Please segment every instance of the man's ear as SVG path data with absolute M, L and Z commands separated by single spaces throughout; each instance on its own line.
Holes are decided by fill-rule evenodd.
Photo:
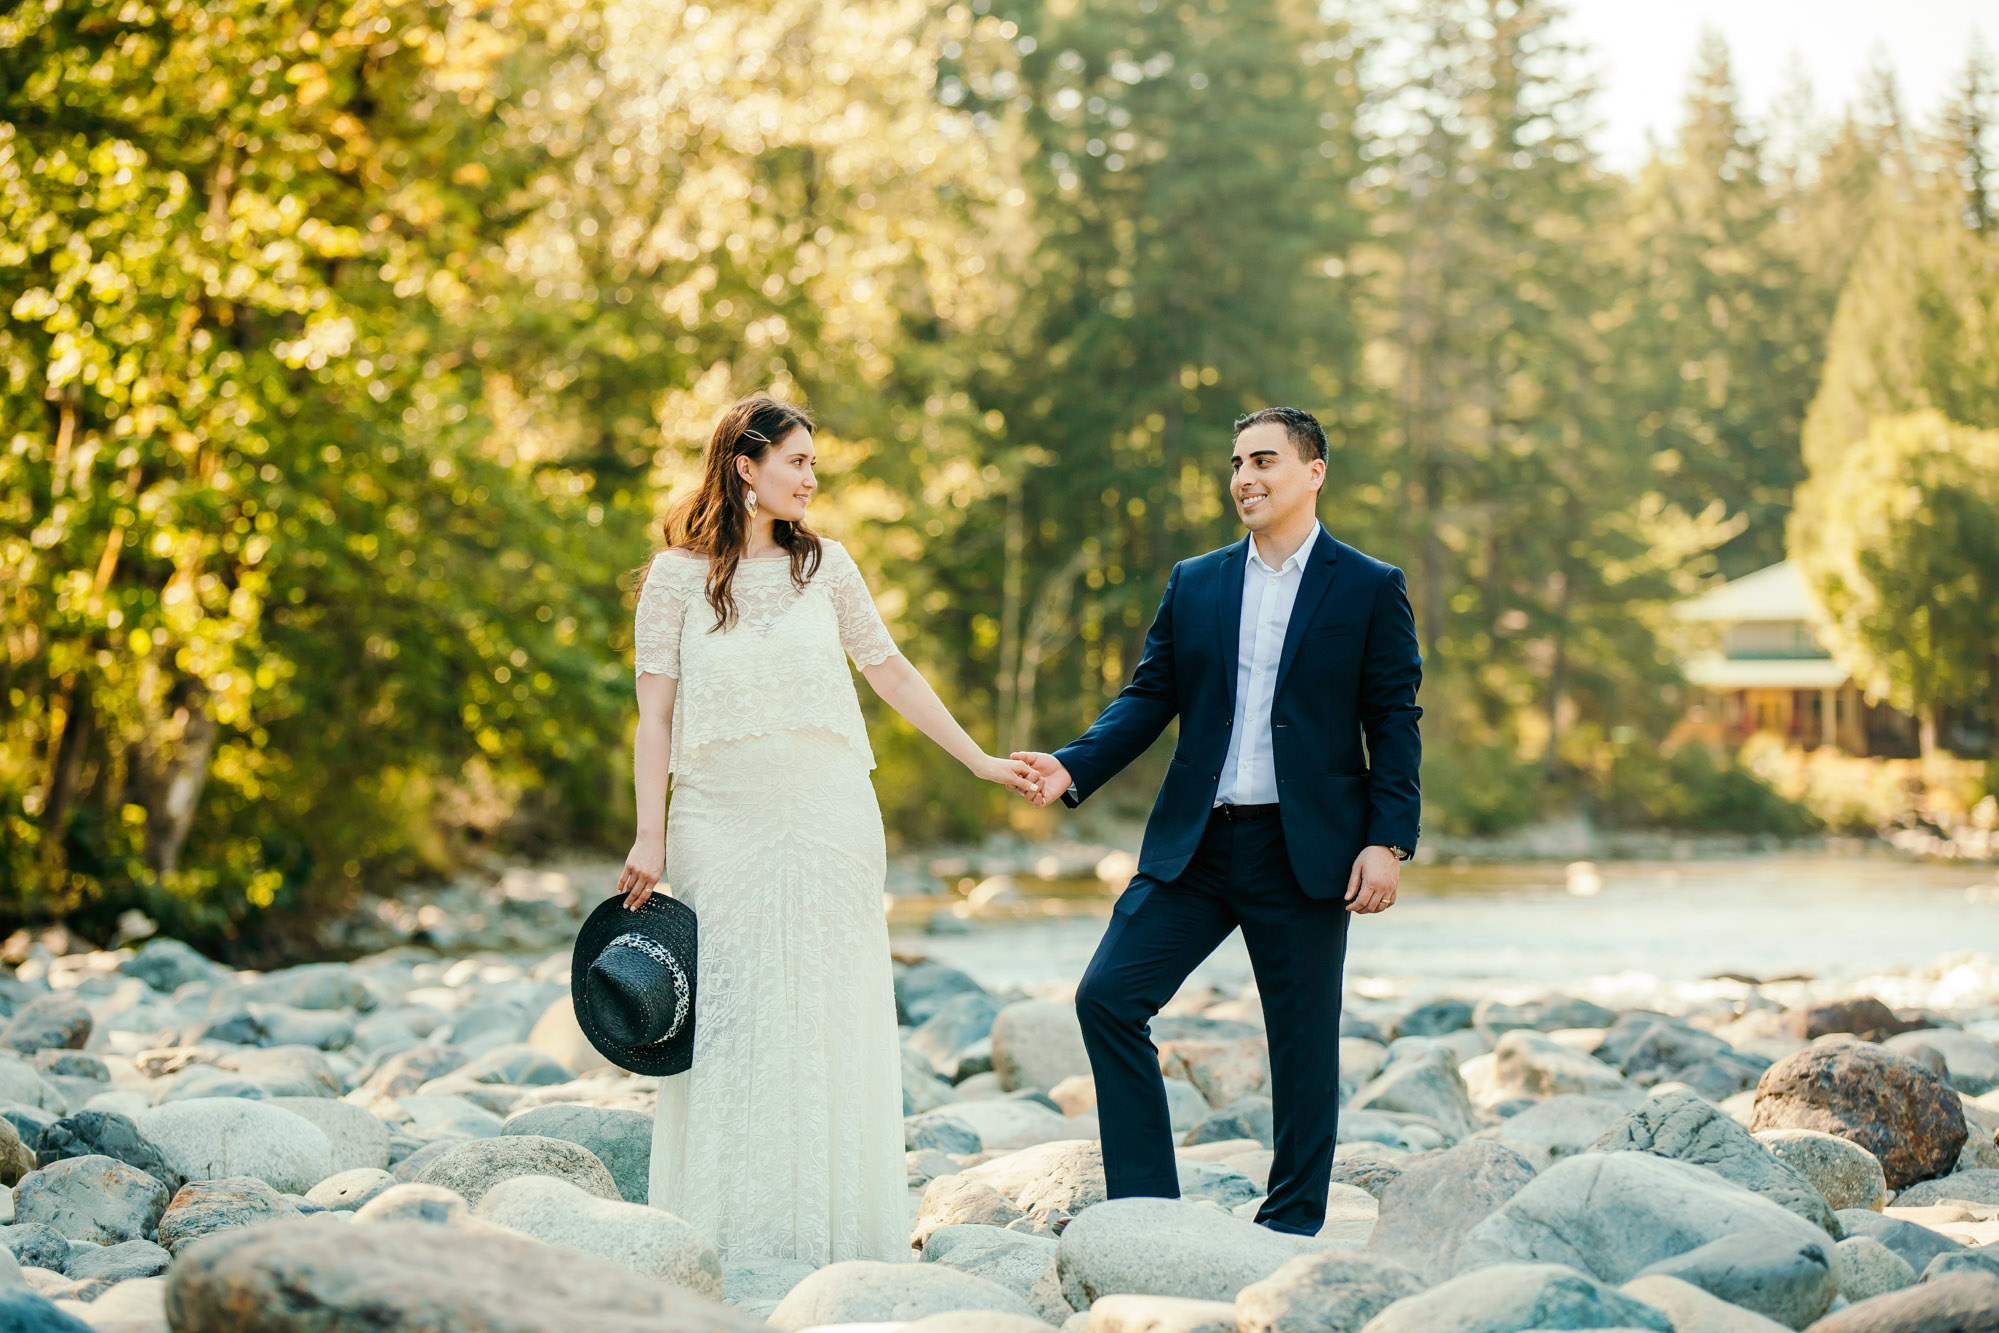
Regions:
M 1327 469 L 1326 461 L 1314 458 L 1309 465 L 1312 475 L 1311 489 L 1315 492 L 1321 489 Z

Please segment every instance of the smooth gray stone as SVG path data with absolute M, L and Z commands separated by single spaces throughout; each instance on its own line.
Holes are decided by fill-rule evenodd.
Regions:
M 900 1322 L 951 1311 L 979 1310 L 1031 1318 L 1033 1313 L 1023 1296 L 995 1282 L 938 1265 L 858 1260 L 829 1264 L 793 1286 L 765 1322 L 772 1328 L 790 1333 L 823 1324 Z
M 1947 1276 L 1963 1273 L 1985 1273 L 1999 1278 L 1999 1254 L 1986 1254 L 1967 1248 L 1961 1248 L 1953 1253 L 1941 1254 L 1932 1259 L 1922 1272 L 1919 1280 L 1928 1283 Z
M 1729 1303 L 1747 1308 L 1794 1329 L 1801 1329 L 1828 1311 L 1837 1295 L 1839 1284 L 1829 1239 L 1800 1242 L 1795 1235 L 1752 1232 L 1727 1236 L 1653 1265 L 1638 1276 L 1658 1275 L 1679 1278 Z
M 1917 1273 L 1903 1258 L 1872 1237 L 1861 1235 L 1851 1235 L 1835 1244 L 1834 1265 L 1839 1281 L 1839 1293 L 1850 1302 L 1856 1302 L 1912 1285 L 1917 1281 Z
M 1961 1248 L 1960 1244 L 1950 1237 L 1905 1219 L 1889 1217 L 1867 1209 L 1843 1209 L 1837 1214 L 1848 1236 L 1870 1236 L 1904 1259 L 1919 1274 L 1936 1255 L 1953 1252 Z
M 1453 1056 L 1441 1046 L 1431 1044 L 1390 1050 L 1388 1061 L 1377 1075 L 1357 1091 L 1349 1102 L 1349 1109 L 1411 1113 L 1429 1118 L 1451 1142 L 1468 1137 L 1479 1127 L 1467 1089 Z
M 894 985 L 900 1021 L 916 1026 L 926 1022 L 953 996 L 961 994 L 987 994 L 982 987 L 966 973 L 937 962 L 925 961 L 898 968 Z
M 57 1120 L 43 1130 L 35 1151 L 43 1166 L 65 1158 L 100 1155 L 123 1161 L 162 1182 L 172 1191 L 185 1181 L 171 1169 L 158 1149 L 145 1139 L 130 1116 L 111 1110 L 90 1109 Z
M 165 1248 L 149 1240 L 135 1238 L 130 1240 L 73 1254 L 66 1271 L 70 1276 L 83 1279 L 101 1279 L 115 1283 L 129 1279 L 153 1276 L 166 1271 L 171 1256 Z
M 139 978 L 161 993 L 170 995 L 188 982 L 221 982 L 234 980 L 234 973 L 223 964 L 210 959 L 182 941 L 157 935 L 145 941 L 118 967 L 121 973 Z
M 1101 1296 L 1115 1294 L 1163 1295 L 1199 1300 L 1231 1300 L 1243 1287 L 1267 1277 L 1296 1254 L 1337 1247 L 1334 1242 L 1280 1232 L 1185 1199 L 1126 1197 L 1095 1204 L 1076 1215 L 1061 1233 L 1058 1257 L 1063 1294 L 1073 1308 L 1080 1310 Z
M 1707 1168 L 1722 1177 L 1772 1200 L 1829 1234 L 1835 1240 L 1844 1234 L 1829 1204 L 1802 1174 L 1780 1161 L 1741 1124 L 1718 1107 L 1698 1097 L 1680 1092 L 1662 1092 L 1625 1116 L 1592 1146 L 1592 1152 L 1638 1151 Z
M 968 1154 L 980 1152 L 984 1146 L 978 1133 L 961 1119 L 952 1116 L 947 1107 L 905 1117 L 905 1151 L 919 1151 L 930 1149 L 955 1154 Z
M 31 1291 L 20 1289 L 0 1289 L 0 1329 L 8 1333 L 97 1333 L 93 1326 L 58 1308 L 49 1298 Z
M 144 1237 L 155 1228 L 170 1197 L 167 1186 L 154 1177 L 122 1161 L 101 1154 L 60 1159 L 23 1177 L 14 1190 L 15 1225 L 44 1223 L 69 1238 L 104 1245 Z
M 529 1134 L 564 1140 L 585 1147 L 602 1162 L 616 1183 L 621 1198 L 632 1203 L 649 1204 L 649 1173 L 655 1115 L 641 1111 L 556 1102 L 510 1114 L 502 1126 L 502 1136 Z
M 415 1177 L 416 1182 L 443 1185 L 462 1194 L 475 1209 L 486 1190 L 503 1180 L 531 1173 L 561 1178 L 603 1199 L 623 1199 L 616 1183 L 600 1159 L 581 1145 L 551 1137 L 524 1134 L 467 1140 L 456 1144 L 427 1163 Z
M 1464 1000 L 1447 998 L 1429 1002 L 1407 1013 L 1392 1025 L 1392 1035 L 1397 1037 L 1412 1036 L 1434 1036 L 1473 1027 L 1474 1009 L 1472 1004 Z
M 908 1038 L 908 1043 L 940 1071 L 955 1070 L 959 1057 L 972 1045 L 989 1037 L 1001 1005 L 992 997 L 982 992 L 965 991 L 950 995 L 937 1008 Z
M 1401 1300 L 1420 1294 L 1426 1286 L 1420 1278 L 1401 1265 L 1377 1256 L 1329 1250 L 1295 1256 L 1262 1281 L 1247 1285 L 1235 1296 L 1236 1333 L 1356 1333 L 1379 1313 Z
M 1456 1270 L 1459 1250 L 1467 1233 L 1536 1178 L 1535 1166 L 1520 1154 L 1498 1142 L 1471 1140 L 1445 1151 L 1413 1159 L 1380 1196 L 1380 1211 L 1366 1248 L 1371 1255 L 1400 1264 L 1429 1284 L 1447 1280 Z
M 1183 1136 L 1179 1142 L 1186 1146 L 1240 1139 L 1254 1139 L 1265 1148 L 1272 1148 L 1274 1140 L 1273 1100 L 1266 1096 L 1251 1093 L 1206 1116 Z
M 1053 1237 L 1030 1234 L 993 1225 L 948 1225 L 932 1231 L 922 1244 L 921 1259 L 995 1282 L 1028 1298 L 1041 1274 L 1056 1258 L 1060 1243 Z
M 1914 1207 L 1931 1205 L 1951 1200 L 1990 1205 L 1999 1204 L 1999 1169 L 1977 1168 L 1917 1182 L 1898 1192 L 1892 1201 L 1895 1207 Z
M 1364 1327 L 1364 1333 L 1526 1333 L 1530 1330 L 1643 1329 L 1656 1333 L 1674 1333 L 1672 1323 L 1658 1310 L 1567 1266 L 1558 1264 L 1507 1264 L 1464 1274 L 1425 1292 L 1393 1303 Z
M 1563 1263 L 1613 1284 L 1622 1283 L 1654 1264 L 1725 1236 L 1751 1231 L 1773 1231 L 1800 1242 L 1826 1241 L 1827 1233 L 1775 1203 L 1700 1166 L 1643 1152 L 1590 1152 L 1556 1163 L 1467 1233 L 1459 1251 L 1458 1272 L 1497 1263 Z
M 171 1253 L 178 1253 L 182 1247 L 213 1233 L 299 1215 L 299 1210 L 263 1180 L 244 1176 L 192 1181 L 175 1193 L 158 1225 L 158 1243 Z
M 72 1248 L 68 1239 L 46 1223 L 16 1223 L 0 1227 L 0 1245 L 10 1251 L 19 1266 L 44 1268 L 60 1273 L 65 1271 Z
M 93 1024 L 92 1012 L 81 998 L 69 991 L 38 995 L 14 1014 L 0 1030 L 0 1046 L 25 1054 L 51 1048 L 81 1049 L 88 1040 Z

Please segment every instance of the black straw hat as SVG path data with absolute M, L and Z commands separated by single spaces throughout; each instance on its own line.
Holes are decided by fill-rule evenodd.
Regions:
M 595 908 L 579 930 L 572 958 L 572 999 L 578 1023 L 595 1048 L 618 1066 L 645 1075 L 672 1075 L 690 1068 L 694 1045 L 697 944 L 697 918 L 691 906 L 657 890 L 637 910 L 623 907 L 624 894 L 614 893 Z

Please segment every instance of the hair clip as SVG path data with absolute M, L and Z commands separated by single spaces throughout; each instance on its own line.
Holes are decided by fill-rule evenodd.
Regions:
M 768 437 L 753 428 L 745 427 L 742 433 L 763 443 L 767 444 L 771 443 Z

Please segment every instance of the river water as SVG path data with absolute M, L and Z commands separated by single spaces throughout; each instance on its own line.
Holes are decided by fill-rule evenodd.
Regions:
M 1661 1003 L 1741 990 L 1741 981 L 1710 981 L 1725 972 L 1761 979 L 1808 977 L 1812 993 L 1866 988 L 1894 1004 L 1946 1003 L 1991 994 L 1999 964 L 1999 874 L 1990 866 L 1919 863 L 1880 854 L 1841 856 L 1782 855 L 1713 861 L 1636 862 L 1595 865 L 1411 865 L 1395 907 L 1353 920 L 1346 969 L 1350 997 L 1404 1004 L 1444 994 L 1513 998 L 1557 988 L 1612 1004 Z M 908 923 L 891 930 L 898 952 L 923 954 L 965 970 L 987 986 L 1056 994 L 1079 978 L 1101 934 L 1112 898 L 1076 902 L 1073 891 L 1061 905 L 1068 915 L 971 922 L 964 934 L 934 934 Z M 1230 989 L 1252 977 L 1240 933 L 1232 934 L 1190 980 Z

